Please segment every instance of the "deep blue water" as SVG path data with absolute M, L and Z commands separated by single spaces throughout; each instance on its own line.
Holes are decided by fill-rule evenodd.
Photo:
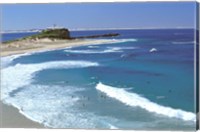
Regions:
M 26 37 L 31 35 L 38 34 L 36 32 L 26 33 L 22 33 L 24 32 L 20 33 L 6 33 L 2 34 L 2 42 L 4 42 L 17 39 L 20 38 Z
M 70 34 L 74 37 L 108 33 L 118 33 L 122 34 L 118 37 L 107 39 L 115 39 L 119 43 L 112 43 L 104 45 L 83 46 L 77 47 L 31 54 L 18 57 L 9 57 L 1 59 L 3 63 L 9 63 L 3 69 L 2 85 L 3 93 L 3 102 L 15 105 L 18 109 L 23 109 L 23 113 L 30 118 L 51 127 L 58 128 L 100 128 L 113 129 L 117 128 L 121 129 L 158 130 L 195 130 L 195 106 L 194 102 L 195 98 L 194 87 L 194 30 L 188 29 L 173 29 L 163 30 L 127 30 L 97 31 L 75 31 Z M 7 34 L 3 36 L 3 40 L 14 39 L 28 34 L 20 34 L 13 35 Z

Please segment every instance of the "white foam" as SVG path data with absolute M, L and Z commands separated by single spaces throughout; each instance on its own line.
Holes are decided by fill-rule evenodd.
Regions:
M 156 52 L 158 50 L 155 48 L 153 48 L 148 51 L 150 52 Z
M 78 101 L 81 101 L 81 97 L 75 93 L 85 90 L 85 88 L 81 88 L 69 86 L 49 85 L 29 85 L 26 89 L 20 92 L 19 92 L 13 97 L 6 99 L 8 102 L 12 102 L 12 104 L 20 110 L 20 113 L 24 114 L 26 117 L 32 120 L 43 124 L 48 127 L 57 128 L 97 128 L 97 124 L 101 125 L 98 128 L 103 125 L 103 127 L 108 128 L 107 122 L 112 123 L 115 119 L 111 117 L 105 117 L 94 114 L 94 113 L 79 109 L 81 103 Z M 72 97 L 73 94 L 73 99 Z
M 119 129 L 119 128 L 111 124 L 109 124 L 107 125 L 111 128 L 110 129 L 116 130 L 114 129 Z
M 74 53 L 87 54 L 97 54 L 108 53 L 121 52 L 123 52 L 121 50 L 111 49 L 108 49 L 104 50 L 66 50 L 64 51 L 70 53 Z
M 4 68 L 8 66 L 13 60 L 19 58 L 23 56 L 27 56 L 32 54 L 30 53 L 24 53 L 25 54 L 10 55 L 12 56 L 1 57 L 1 68 Z
M 91 45 L 89 46 L 87 47 L 89 48 L 98 48 L 100 46 Z
M 102 50 L 93 50 L 89 49 L 83 50 L 76 50 L 70 49 L 64 50 L 65 52 L 72 53 L 88 54 L 95 54 L 110 53 L 119 52 L 123 52 L 123 50 L 132 49 L 136 49 L 136 47 L 107 47 L 106 49 Z
M 119 50 L 126 50 L 137 49 L 137 47 L 127 47 L 123 46 L 125 47 L 107 47 L 108 49 Z
M 99 40 L 98 38 L 97 41 L 98 42 L 93 43 L 92 45 L 96 44 L 94 45 L 96 46 L 100 44 L 111 44 L 120 43 L 131 42 L 135 42 L 139 40 L 135 39 L 132 38 L 132 39 L 99 39 L 102 40 L 103 41 L 98 41 Z M 91 46 L 90 44 L 89 46 Z
M 107 44 L 112 43 L 118 43 L 131 42 L 135 42 L 139 40 L 135 39 L 131 38 L 133 39 L 101 39 L 103 40 L 107 40 L 107 42 L 102 42 Z M 109 40 L 111 41 L 108 41 Z
M 35 73 L 42 70 L 47 69 L 66 68 L 66 69 L 73 68 L 78 68 L 94 66 L 98 66 L 99 64 L 95 62 L 83 61 L 71 61 L 67 60 L 69 61 L 58 61 L 48 62 L 36 64 L 16 64 L 18 65 L 8 67 L 1 70 L 1 75 L 2 73 L 1 80 L 2 96 L 0 97 L 4 98 L 7 97 L 8 93 L 18 88 L 23 87 L 29 84 L 33 81 L 32 79 Z
M 24 114 L 26 117 L 32 120 L 40 123 L 44 123 L 46 125 L 50 127 L 56 126 L 58 124 L 51 124 L 56 120 L 60 117 L 55 117 L 60 114 L 59 110 L 63 112 L 64 109 L 72 107 L 79 99 L 77 96 L 73 98 L 72 99 L 70 95 L 74 95 L 72 94 L 77 91 L 82 91 L 83 89 L 67 86 L 59 86 L 53 85 L 49 86 L 41 85 L 31 85 L 26 89 L 22 91 L 24 92 L 19 92 L 15 97 L 7 98 L 5 103 L 9 103 L 16 107 L 20 110 L 20 113 Z M 58 118 L 57 119 L 53 119 L 56 118 Z M 68 112 L 67 110 L 66 113 Z
M 100 83 L 97 84 L 96 89 L 104 93 L 108 96 L 113 98 L 127 105 L 135 107 L 139 107 L 144 109 L 150 112 L 151 112 L 159 114 L 173 118 L 178 118 L 187 121 L 195 121 L 196 119 L 196 118 L 195 114 L 191 112 L 187 112 L 180 109 L 175 109 L 157 104 L 135 93 L 132 93 L 128 92 L 122 88 L 118 88 L 106 85 L 105 85 L 100 82 Z
M 121 43 L 124 42 L 135 42 L 139 40 L 136 39 L 114 39 L 112 40 L 116 40 L 117 43 L 117 41 Z

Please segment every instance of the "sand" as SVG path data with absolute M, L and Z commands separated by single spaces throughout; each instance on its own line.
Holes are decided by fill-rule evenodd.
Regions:
M 34 52 L 48 50 L 57 49 L 61 49 L 67 47 L 79 46 L 86 45 L 90 45 L 101 44 L 114 42 L 117 40 L 106 40 L 101 39 L 97 40 L 93 39 L 87 40 L 89 39 L 67 40 L 54 40 L 54 41 L 47 39 L 42 39 L 38 40 L 34 40 L 36 41 L 30 40 L 26 40 L 15 42 L 10 43 L 6 44 L 1 44 L 1 54 L 0 52 L 1 57 L 3 56 L 7 56 L 12 55 L 26 53 L 30 52 Z
M 1 57 L 12 55 L 19 54 L 34 52 L 50 50 L 57 49 L 62 49 L 62 48 L 78 46 L 89 45 L 102 44 L 115 42 L 115 40 L 84 40 L 86 39 L 78 40 L 54 40 L 54 41 L 47 39 L 39 39 L 41 40 L 36 40 L 34 41 L 30 40 L 26 40 L 15 42 L 14 42 L 7 44 L 1 44 Z M 6 105 L 1 102 L 0 103 L 0 116 L 1 120 L 0 125 L 1 128 L 45 128 L 43 125 L 28 119 L 18 111 L 18 109 L 12 106 L 10 106 Z
M 36 122 L 32 121 L 28 119 L 23 115 L 20 113 L 19 113 L 18 109 L 15 108 L 11 106 L 6 105 L 1 102 L 0 103 L 0 118 L 1 116 L 0 127 L 3 128 L 46 128 L 43 125 Z

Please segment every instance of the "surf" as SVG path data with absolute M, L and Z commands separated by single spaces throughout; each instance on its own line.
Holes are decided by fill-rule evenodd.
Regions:
M 85 61 L 73 61 L 67 60 L 69 61 L 53 61 L 35 64 L 17 64 L 14 66 L 10 66 L 1 70 L 2 77 L 1 81 L 2 93 L 2 98 L 4 98 L 8 96 L 10 92 L 18 88 L 23 87 L 33 82 L 33 78 L 35 73 L 46 69 L 58 69 L 62 68 L 64 69 L 77 68 L 81 68 L 93 66 L 99 66 L 99 63 L 95 62 Z
M 78 50 L 70 49 L 64 50 L 64 52 L 71 53 L 87 54 L 99 54 L 108 53 L 123 52 L 123 50 L 130 50 L 137 49 L 137 47 L 106 47 L 105 49 L 101 50 L 96 49 L 96 50 L 87 49 L 83 50 Z
M 148 111 L 149 112 L 151 112 L 162 115 L 172 118 L 176 118 L 181 119 L 187 121 L 194 121 L 195 123 L 196 118 L 195 114 L 191 112 L 189 112 L 179 109 L 174 109 L 170 107 L 163 106 L 153 102 L 135 93 L 131 93 L 126 91 L 125 89 L 121 88 L 114 87 L 107 85 L 104 84 L 100 82 L 96 85 L 96 89 L 104 93 L 108 96 L 117 100 L 126 105 L 133 107 L 139 107 Z

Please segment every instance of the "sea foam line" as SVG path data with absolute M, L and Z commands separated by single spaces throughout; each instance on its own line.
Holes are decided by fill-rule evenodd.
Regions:
M 134 42 L 138 41 L 138 39 L 131 38 L 127 39 L 93 39 L 97 41 L 86 45 L 82 45 L 85 46 L 92 46 L 90 45 L 95 46 L 99 46 L 101 44 L 112 44 L 121 43 L 130 42 Z M 80 47 L 78 46 L 72 46 L 75 47 Z M 90 40 L 89 38 L 88 40 Z
M 179 109 L 175 109 L 157 104 L 135 93 L 132 93 L 128 92 L 122 88 L 118 88 L 110 86 L 103 84 L 101 82 L 97 84 L 96 89 L 104 93 L 108 96 L 117 100 L 127 105 L 135 107 L 139 107 L 144 109 L 150 112 L 156 113 L 159 114 L 170 117 L 172 118 L 172 117 L 180 119 L 187 121 L 195 121 L 196 119 L 196 118 L 195 114 L 191 112 L 187 112 Z
M 123 52 L 123 50 L 129 50 L 136 49 L 139 47 L 107 47 L 106 49 L 102 50 L 93 50 L 89 49 L 83 50 L 78 50 L 70 49 L 64 50 L 65 52 L 72 53 L 88 54 L 97 54 L 108 53 Z
M 62 68 L 66 69 L 73 68 L 80 68 L 93 66 L 97 66 L 100 65 L 96 62 L 84 61 L 73 61 L 67 60 L 69 61 L 54 61 L 42 63 L 34 64 L 17 64 L 14 66 L 10 66 L 1 70 L 2 77 L 1 80 L 2 96 L 0 97 L 4 98 L 8 96 L 10 92 L 21 87 L 23 87 L 30 84 L 33 81 L 34 73 L 47 69 L 55 69 Z
M 87 54 L 97 54 L 108 53 L 121 52 L 123 51 L 116 49 L 107 49 L 105 50 L 66 50 L 64 51 L 70 53 L 74 53 Z

